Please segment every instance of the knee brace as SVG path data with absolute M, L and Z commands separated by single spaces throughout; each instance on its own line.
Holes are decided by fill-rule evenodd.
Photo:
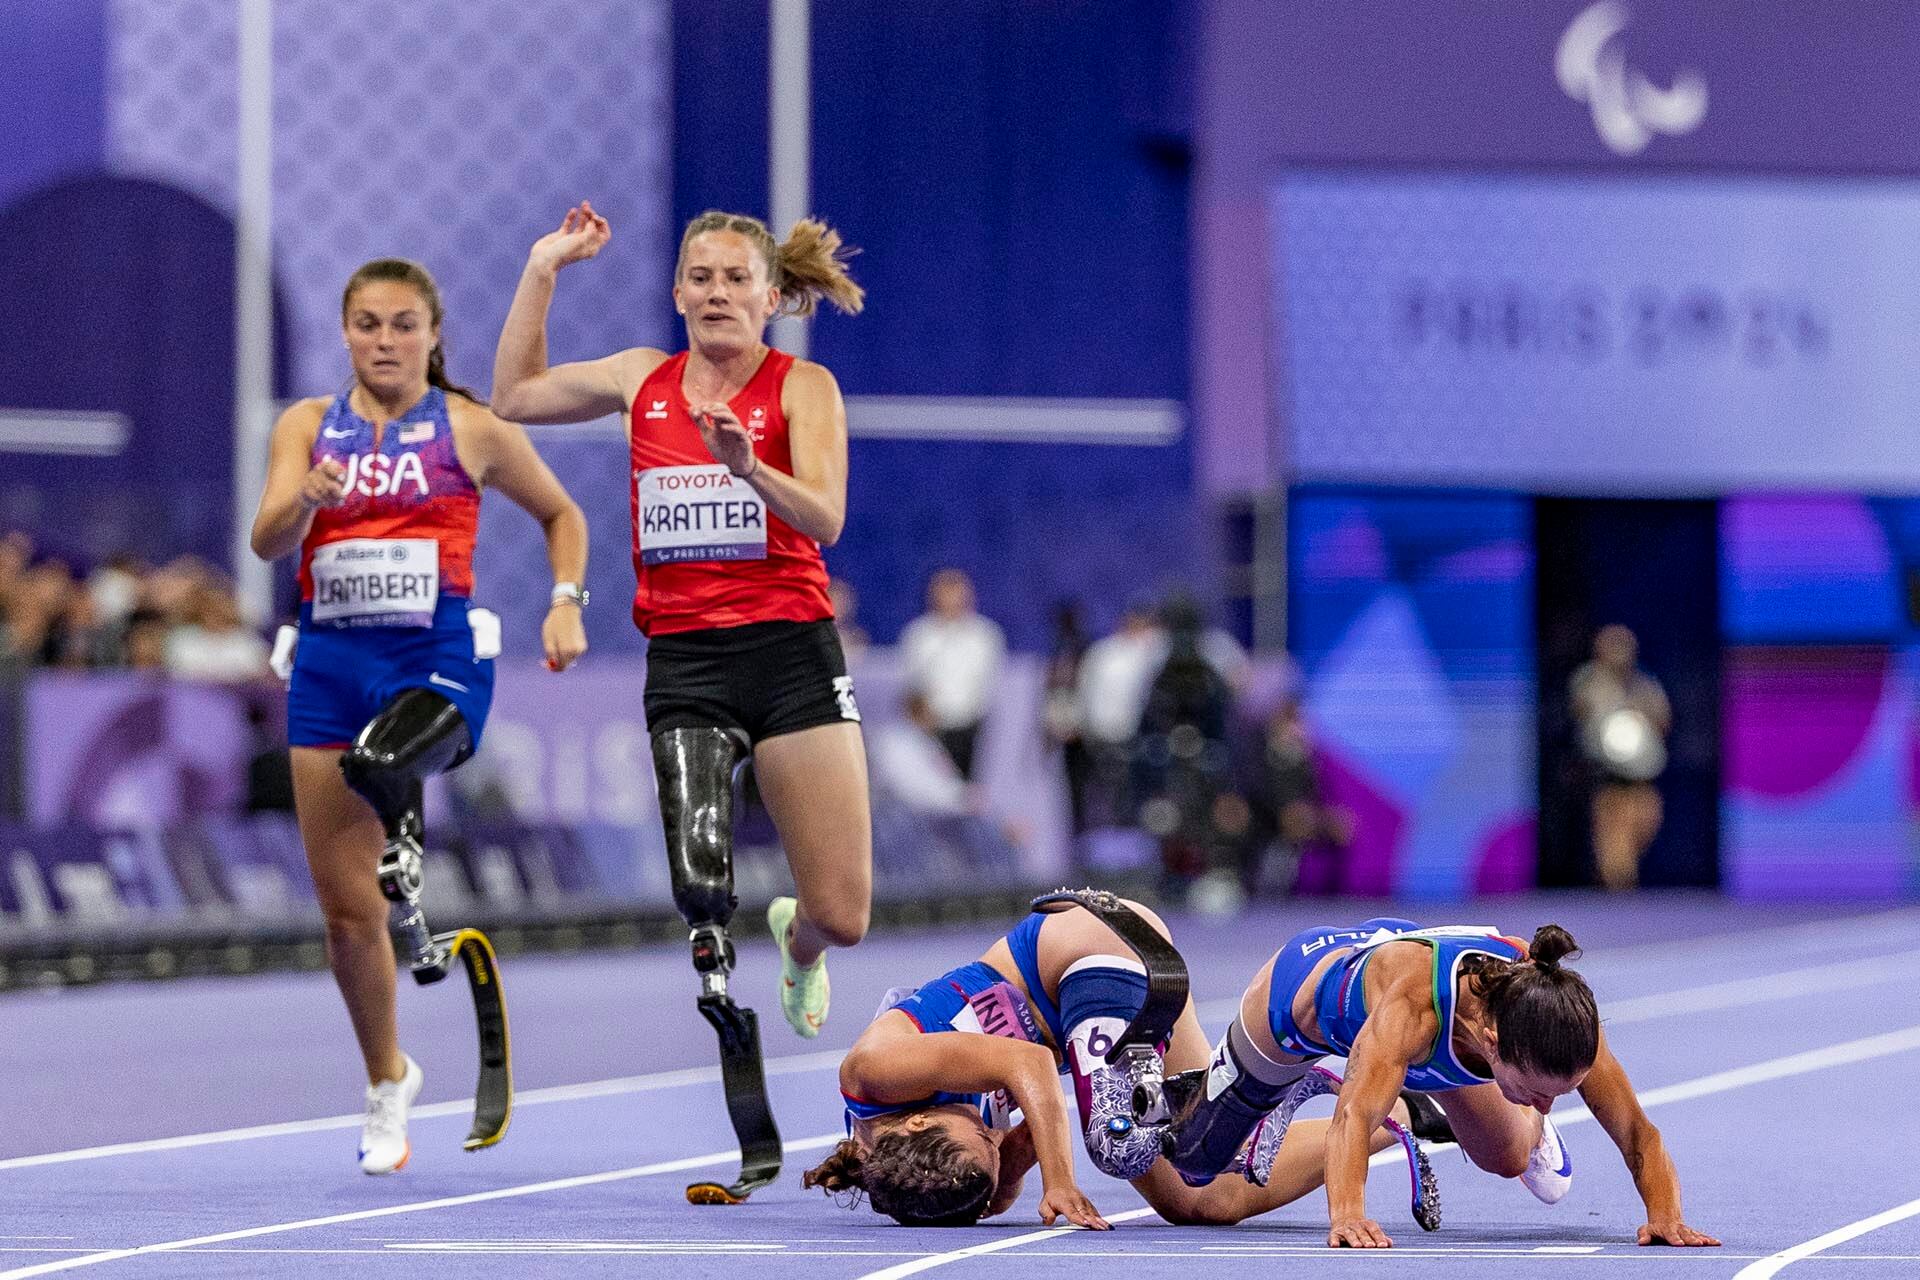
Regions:
M 746 745 L 735 731 L 703 727 L 668 730 L 653 736 L 652 747 L 675 906 L 690 926 L 727 925 L 736 906 L 732 860 L 733 775 L 747 756 Z
M 1164 1152 L 1188 1185 L 1203 1186 L 1229 1167 L 1259 1123 L 1286 1098 L 1291 1087 L 1311 1070 L 1308 1064 L 1277 1064 L 1268 1059 L 1253 1045 L 1237 1015 L 1214 1053 L 1202 1088 L 1174 1122 L 1164 1141 Z
M 407 835 L 419 838 L 421 780 L 463 762 L 471 752 L 471 736 L 463 716 L 451 701 L 429 689 L 417 687 L 401 691 L 360 733 L 339 763 L 348 785 L 376 810 L 389 838 Z
M 1099 954 L 1074 961 L 1059 982 L 1059 1005 L 1066 1042 L 1062 1049 L 1072 1077 L 1088 1152 L 1101 1172 L 1128 1181 L 1145 1175 L 1160 1154 L 1161 1127 L 1135 1123 L 1133 1097 L 1135 1080 L 1124 1065 L 1109 1065 L 1107 1058 L 1147 999 L 1148 981 L 1144 966 L 1134 959 Z

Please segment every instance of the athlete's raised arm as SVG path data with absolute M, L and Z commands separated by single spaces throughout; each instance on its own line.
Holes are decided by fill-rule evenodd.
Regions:
M 568 211 L 560 227 L 537 240 L 530 252 L 496 348 L 492 404 L 497 413 L 516 422 L 557 423 L 586 421 L 626 410 L 644 377 L 665 356 L 659 351 L 636 347 L 597 359 L 548 367 L 546 320 L 560 268 L 595 256 L 611 238 L 611 226 L 584 201 Z
M 323 397 L 299 401 L 282 412 L 271 433 L 267 478 L 251 533 L 251 548 L 262 560 L 273 561 L 299 548 L 318 508 L 338 503 L 344 496 L 345 468 L 329 457 L 314 465 L 311 460 L 313 445 L 328 402 Z
M 1659 1131 L 1643 1110 L 1622 1066 L 1612 1054 L 1602 1030 L 1598 1054 L 1579 1091 L 1594 1116 L 1620 1150 L 1646 1207 L 1647 1221 L 1638 1228 L 1637 1240 L 1640 1245 L 1717 1246 L 1722 1242 L 1688 1226 L 1682 1219 L 1680 1187 L 1677 1172 Z

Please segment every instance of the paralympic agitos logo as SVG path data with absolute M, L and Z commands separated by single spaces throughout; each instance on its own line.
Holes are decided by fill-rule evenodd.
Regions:
M 1698 73 L 1687 69 L 1676 73 L 1670 88 L 1655 86 L 1644 73 L 1627 66 L 1625 32 L 1632 18 L 1628 9 L 1616 0 L 1599 0 L 1579 13 L 1561 36 L 1554 64 L 1559 85 L 1571 98 L 1589 105 L 1596 131 L 1604 144 L 1620 156 L 1636 155 L 1647 147 L 1656 133 L 1676 136 L 1691 133 L 1703 123 L 1707 107 L 1707 85 Z

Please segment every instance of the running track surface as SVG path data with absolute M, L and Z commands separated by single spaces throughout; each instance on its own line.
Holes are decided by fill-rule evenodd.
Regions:
M 402 988 L 403 1041 L 427 1071 L 410 1166 L 394 1178 L 365 1178 L 354 1165 L 361 1083 L 344 1013 L 326 974 L 214 979 L 8 995 L 0 999 L 0 1280 L 71 1270 L 108 1277 L 382 1277 L 723 1275 L 775 1257 L 788 1278 L 1052 1276 L 1283 1274 L 1449 1277 L 1909 1277 L 1920 1275 L 1920 1105 L 1920 909 L 1862 905 L 1747 906 L 1694 896 L 1617 900 L 1545 895 L 1412 913 L 1427 923 L 1490 923 L 1520 934 L 1551 918 L 1575 930 L 1614 1045 L 1680 1166 L 1688 1221 L 1726 1241 L 1723 1250 L 1636 1249 L 1641 1206 L 1613 1146 L 1570 1098 L 1556 1109 L 1577 1165 L 1573 1194 L 1552 1209 L 1445 1150 L 1436 1152 L 1446 1223 L 1428 1236 L 1409 1221 L 1401 1167 L 1376 1167 L 1368 1204 L 1397 1242 L 1385 1255 L 1326 1251 L 1324 1198 L 1317 1195 L 1235 1228 L 1172 1228 L 1082 1161 L 1082 1185 L 1117 1226 L 1111 1234 L 1037 1229 L 1038 1176 L 1012 1214 L 966 1230 L 914 1230 L 801 1190 L 798 1176 L 839 1135 L 835 1065 L 884 990 L 973 958 L 996 933 L 986 928 L 880 935 L 833 959 L 835 1016 L 820 1041 L 797 1041 L 777 1016 L 771 943 L 745 940 L 735 991 L 762 1011 L 773 1101 L 790 1148 L 783 1177 L 742 1207 L 688 1207 L 682 1185 L 735 1171 L 708 1026 L 696 1016 L 693 973 L 680 947 L 505 961 L 520 1100 L 506 1141 L 479 1154 L 461 1152 L 475 1055 L 464 987 Z M 1381 914 L 1386 903 L 1284 903 L 1232 921 L 1172 920 L 1212 1037 L 1249 973 L 1294 929 Z

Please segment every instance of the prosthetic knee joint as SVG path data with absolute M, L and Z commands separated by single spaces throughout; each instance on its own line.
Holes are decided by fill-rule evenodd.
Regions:
M 339 762 L 348 785 L 371 804 L 382 823 L 387 838 L 378 869 L 381 890 L 391 904 L 392 928 L 402 944 L 415 979 L 426 984 L 445 976 L 451 957 L 446 948 L 436 946 L 418 903 L 423 884 L 421 793 L 423 779 L 462 762 L 471 752 L 471 738 L 463 716 L 449 700 L 426 688 L 409 688 L 397 696 L 365 727 Z
M 391 904 L 390 923 L 414 980 L 424 986 L 445 978 L 457 956 L 464 966 L 474 1000 L 479 1036 L 480 1065 L 473 1125 L 464 1145 L 470 1151 L 491 1145 L 503 1137 L 511 1112 L 510 1044 L 496 955 L 487 937 L 472 927 L 434 936 L 418 902 L 424 884 L 423 863 L 422 779 L 462 763 L 472 752 L 472 739 L 463 714 L 447 699 L 429 689 L 416 687 L 402 691 L 365 727 L 339 762 L 348 785 L 371 805 L 383 824 L 386 840 L 378 868 L 381 891 Z
M 653 737 L 653 753 L 675 905 L 690 928 L 692 959 L 702 985 L 697 1005 L 718 1036 L 723 1082 L 730 1119 L 741 1144 L 742 1172 L 734 1184 L 696 1183 L 687 1188 L 688 1201 L 700 1204 L 736 1204 L 778 1175 L 783 1151 L 766 1094 L 756 1014 L 733 1002 L 727 987 L 736 956 L 727 928 L 737 904 L 732 863 L 733 776 L 749 752 L 740 733 L 712 726 L 661 731 Z

